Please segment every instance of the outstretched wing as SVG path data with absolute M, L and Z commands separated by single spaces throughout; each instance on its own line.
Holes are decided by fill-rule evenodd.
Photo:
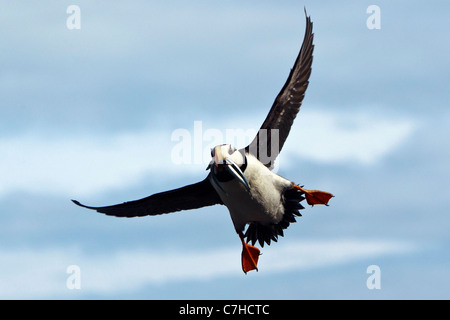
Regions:
M 177 189 L 159 193 L 150 196 L 142 199 L 109 206 L 99 207 L 86 206 L 75 200 L 71 200 L 78 205 L 108 215 L 119 217 L 134 217 L 152 215 L 156 215 L 174 212 L 184 210 L 194 209 L 223 203 L 218 195 L 208 180 L 208 178 L 200 182 Z
M 251 143 L 244 149 L 250 153 L 257 157 L 263 164 L 271 169 L 287 138 L 294 120 L 301 106 L 309 81 L 313 56 L 313 25 L 305 10 L 306 22 L 306 29 L 304 39 L 298 56 L 286 82 L 276 98 L 268 115 L 262 125 L 257 135 Z

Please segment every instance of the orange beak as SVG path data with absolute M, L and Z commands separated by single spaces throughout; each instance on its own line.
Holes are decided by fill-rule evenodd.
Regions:
M 216 167 L 219 167 L 219 165 L 223 165 L 224 163 L 224 159 L 221 152 L 220 148 L 221 148 L 220 146 L 216 146 L 214 152 L 214 163 Z

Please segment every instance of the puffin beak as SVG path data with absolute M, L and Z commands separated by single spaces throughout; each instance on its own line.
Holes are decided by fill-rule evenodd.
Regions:
M 227 164 L 226 168 L 229 172 L 230 173 L 237 178 L 240 183 L 245 187 L 248 192 L 250 192 L 250 187 L 247 180 L 244 175 L 242 171 L 240 169 L 236 164 L 235 162 L 228 158 L 224 158 L 226 164 Z
M 224 164 L 224 163 L 219 146 L 217 146 L 213 149 L 211 149 L 211 153 L 213 154 L 213 158 L 208 165 L 206 169 L 207 170 L 211 169 L 213 165 L 217 168 L 219 167 L 219 164 Z
M 222 156 L 221 149 L 220 151 L 220 146 L 216 146 L 214 152 L 214 163 L 217 168 L 220 164 L 224 164 L 224 158 Z

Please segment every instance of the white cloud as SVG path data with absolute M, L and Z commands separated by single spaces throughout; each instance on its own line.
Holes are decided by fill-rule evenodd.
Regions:
M 121 187 L 135 183 L 148 173 L 160 178 L 164 175 L 191 174 L 203 171 L 209 161 L 208 157 L 211 141 L 221 143 L 210 134 L 218 133 L 223 140 L 228 136 L 226 128 L 208 128 L 204 123 L 196 133 L 195 124 L 187 124 L 185 132 L 191 132 L 191 164 L 175 165 L 172 153 L 178 141 L 171 141 L 171 132 L 136 132 L 106 136 L 60 137 L 25 136 L 0 139 L 0 149 L 3 155 L 0 159 L 0 196 L 15 190 L 23 190 L 32 192 L 63 193 L 78 196 L 101 192 L 110 188 Z M 374 164 L 391 152 L 413 133 L 414 125 L 410 120 L 395 120 L 359 115 L 347 115 L 319 112 L 302 112 L 293 128 L 280 158 L 282 166 L 289 166 L 289 159 L 295 156 L 320 162 L 340 162 L 345 161 L 366 164 Z M 254 120 L 240 118 L 235 124 L 228 126 L 236 133 L 250 133 L 249 124 L 254 124 Z M 203 151 L 203 157 L 197 158 L 198 151 Z
M 75 195 L 83 195 L 103 191 L 107 189 L 132 184 L 147 173 L 152 172 L 157 176 L 170 171 L 174 173 L 184 170 L 184 166 L 170 166 L 170 155 L 171 147 L 170 134 L 164 135 L 152 132 L 123 134 L 106 137 L 51 137 L 25 136 L 6 139 L 0 139 L 0 149 L 3 155 L 0 159 L 0 196 L 10 191 L 21 190 L 32 192 L 55 193 L 69 193 Z
M 70 265 L 76 265 L 80 267 L 81 294 L 94 294 L 117 295 L 138 290 L 147 285 L 160 285 L 165 283 L 192 280 L 206 280 L 222 277 L 244 277 L 240 265 L 240 248 L 226 248 L 203 252 L 151 252 L 144 248 L 105 254 L 90 255 L 72 248 L 63 248 L 32 250 L 0 250 L 0 285 L 0 298 L 27 298 L 48 297 L 74 293 L 66 287 L 66 281 L 69 276 L 66 271 Z M 389 241 L 357 240 L 339 240 L 335 241 L 305 241 L 287 244 L 281 244 L 263 249 L 264 255 L 260 257 L 259 272 L 251 272 L 246 276 L 263 277 L 268 274 L 279 273 L 291 270 L 306 270 L 314 268 L 327 268 L 363 259 L 371 259 L 392 254 L 402 254 L 414 250 L 414 246 L 408 243 Z
M 283 157 L 283 164 L 290 154 L 315 161 L 326 162 L 353 162 L 368 165 L 376 163 L 392 152 L 414 132 L 415 126 L 412 121 L 404 119 L 393 119 L 364 114 L 331 113 L 302 111 L 287 142 L 284 151 L 289 154 Z

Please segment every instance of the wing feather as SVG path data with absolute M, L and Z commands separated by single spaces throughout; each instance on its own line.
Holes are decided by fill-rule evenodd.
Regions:
M 294 66 L 291 70 L 288 78 L 273 104 L 268 115 L 262 125 L 257 135 L 251 143 L 244 149 L 250 153 L 257 157 L 263 164 L 271 169 L 288 136 L 292 125 L 296 116 L 300 109 L 305 93 L 309 83 L 309 78 L 311 74 L 311 67 L 313 59 L 313 53 L 314 47 L 313 40 L 314 36 L 313 31 L 313 24 L 310 17 L 307 16 L 305 10 L 306 23 L 306 27 L 304 39 L 299 53 L 296 59 Z
M 180 211 L 194 209 L 219 204 L 223 204 L 220 198 L 208 180 L 207 178 L 200 182 L 169 191 L 158 193 L 142 199 L 109 206 L 98 207 L 86 206 L 75 200 L 71 200 L 76 204 L 85 208 L 91 209 L 104 214 L 119 217 L 137 217 L 151 215 L 157 215 Z

